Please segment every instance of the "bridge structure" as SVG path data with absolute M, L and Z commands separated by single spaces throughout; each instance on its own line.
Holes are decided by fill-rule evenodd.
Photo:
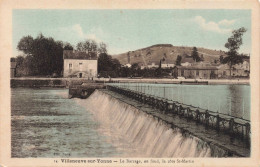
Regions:
M 170 114 L 184 118 L 190 121 L 196 122 L 196 124 L 204 125 L 207 128 L 213 129 L 218 132 L 223 132 L 233 137 L 241 139 L 244 142 L 250 147 L 250 140 L 251 140 L 250 136 L 251 134 L 250 121 L 240 118 L 229 115 L 211 111 L 209 110 L 200 108 L 185 104 L 165 98 L 160 97 L 153 95 L 148 94 L 138 91 L 114 85 L 106 85 L 107 89 L 137 101 L 145 105 L 149 105 L 154 109 L 162 114 Z

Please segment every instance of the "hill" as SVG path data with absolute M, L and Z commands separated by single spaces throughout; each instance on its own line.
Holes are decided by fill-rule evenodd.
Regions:
M 156 44 L 158 45 L 154 45 L 144 48 L 133 51 L 131 51 L 124 53 L 116 55 L 112 55 L 113 58 L 117 58 L 120 62 L 122 64 L 127 64 L 128 62 L 128 53 L 130 57 L 130 62 L 131 64 L 136 63 L 145 64 L 145 62 L 148 64 L 153 62 L 158 63 L 161 59 L 165 58 L 168 62 L 172 62 L 175 64 L 176 59 L 178 55 L 180 55 L 184 57 L 184 55 L 189 55 L 190 57 L 193 47 L 179 46 L 174 46 L 170 44 Z M 223 52 L 225 51 L 218 50 L 214 50 L 203 48 L 197 48 L 198 50 L 199 56 L 203 55 L 204 59 L 204 61 L 210 62 L 214 62 L 215 59 L 219 60 L 220 55 L 226 56 L 227 55 Z

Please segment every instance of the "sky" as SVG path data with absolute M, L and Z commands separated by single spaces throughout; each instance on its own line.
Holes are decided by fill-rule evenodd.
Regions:
M 240 48 L 239 53 L 251 53 L 251 10 L 206 10 L 176 9 L 144 10 L 54 10 L 47 10 L 15 9 L 13 12 L 13 53 L 16 57 L 19 53 L 16 48 L 19 40 L 24 36 L 30 35 L 35 38 L 41 33 L 46 37 L 52 37 L 56 40 L 60 40 L 64 42 L 68 42 L 75 47 L 77 43 L 86 39 L 93 39 L 99 42 L 103 42 L 107 44 L 109 54 L 118 54 L 150 46 L 156 44 L 171 44 L 175 46 L 192 46 L 228 51 L 224 46 L 228 38 L 232 35 L 232 31 L 244 26 L 247 30 L 243 37 L 243 44 Z

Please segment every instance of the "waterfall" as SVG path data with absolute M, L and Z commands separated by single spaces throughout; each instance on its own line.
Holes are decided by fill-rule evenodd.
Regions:
M 200 139 L 191 135 L 187 132 L 183 132 L 178 128 L 174 128 L 170 125 L 159 119 L 117 99 L 101 91 L 97 90 L 86 100 L 80 100 L 80 105 L 84 105 L 87 109 L 87 111 L 91 112 L 96 120 L 100 123 L 100 126 L 104 127 L 101 131 L 106 135 L 110 136 L 113 144 L 119 145 L 120 149 L 124 151 L 128 149 L 133 149 L 137 151 L 132 155 L 129 154 L 124 156 L 145 157 L 209 157 L 222 157 L 227 156 L 227 152 L 216 146 L 203 141 Z M 129 148 L 125 148 L 125 146 L 120 144 L 120 142 L 127 142 Z

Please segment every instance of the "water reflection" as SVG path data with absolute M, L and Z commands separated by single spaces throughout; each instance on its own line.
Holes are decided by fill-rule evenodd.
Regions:
M 242 118 L 250 120 L 250 86 L 246 85 L 193 85 L 159 84 L 135 83 L 114 83 L 111 85 L 115 85 L 152 95 L 166 98 L 171 100 L 201 108 L 221 113 L 232 115 L 236 117 Z

